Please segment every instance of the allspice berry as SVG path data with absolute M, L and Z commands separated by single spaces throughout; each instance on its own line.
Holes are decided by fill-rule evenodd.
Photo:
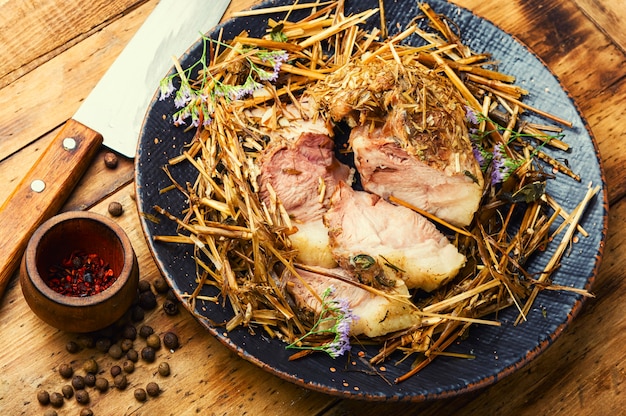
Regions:
M 84 389 L 85 387 L 85 381 L 83 376 L 79 375 L 75 375 L 72 379 L 71 383 L 74 389 L 79 390 Z
M 40 390 L 37 394 L 37 398 L 38 402 L 42 405 L 48 405 L 50 401 L 50 395 L 48 391 L 44 390 Z
M 135 368 L 134 363 L 130 360 L 125 360 L 123 363 L 122 368 L 124 372 L 129 374 L 134 372 Z
M 85 384 L 86 386 L 90 387 L 94 387 L 95 385 L 95 383 L 96 377 L 94 373 L 88 373 L 84 376 Z
M 156 334 L 152 334 L 147 337 L 146 342 L 147 346 L 153 348 L 154 350 L 158 350 L 161 346 L 161 341 L 158 335 Z
M 147 325 L 143 325 L 140 327 L 139 334 L 141 338 L 147 339 L 149 335 L 153 334 L 154 333 L 154 329 L 151 326 Z
M 80 404 L 85 404 L 89 403 L 90 399 L 89 394 L 86 390 L 79 390 L 77 391 L 76 392 L 76 401 Z
M 140 402 L 144 402 L 147 398 L 147 394 L 145 389 L 141 388 L 137 388 L 134 392 L 134 396 L 136 400 Z
M 109 383 L 107 379 L 103 377 L 98 377 L 96 378 L 95 387 L 96 389 L 101 392 L 105 392 L 107 391 L 109 387 Z
M 104 162 L 106 167 L 110 169 L 114 169 L 117 167 L 118 163 L 118 159 L 116 154 L 112 152 L 106 152 L 104 156 Z
M 68 364 L 61 364 L 59 368 L 59 373 L 63 378 L 68 379 L 73 376 L 73 368 Z
M 145 346 L 141 351 L 141 358 L 145 361 L 149 363 L 151 363 L 155 361 L 156 357 L 156 354 L 155 349 L 149 346 Z
M 165 279 L 162 277 L 158 277 L 153 281 L 153 285 L 158 294 L 165 294 L 169 290 L 169 286 Z
M 66 399 L 69 399 L 73 397 L 74 393 L 74 389 L 69 385 L 64 385 L 61 391 L 63 395 Z
M 166 348 L 170 350 L 174 350 L 178 348 L 179 346 L 179 340 L 176 334 L 172 332 L 168 332 L 164 334 L 163 338 L 163 342 Z
M 166 377 L 170 375 L 170 367 L 168 363 L 166 362 L 161 362 L 158 367 L 158 373 L 162 376 Z
M 155 382 L 149 382 L 146 387 L 146 391 L 149 396 L 154 397 L 158 396 L 160 393 L 160 389 L 159 385 Z
M 98 372 L 98 364 L 96 360 L 94 359 L 87 359 L 83 364 L 83 370 L 87 373 L 92 373 L 94 374 Z
M 157 300 L 155 294 L 151 291 L 144 291 L 139 294 L 138 304 L 142 309 L 147 311 L 152 310 L 157 306 Z
M 89 408 L 82 408 L 80 414 L 78 415 L 83 416 L 92 416 L 94 415 L 93 411 Z
M 122 204 L 116 201 L 112 201 L 108 206 L 108 210 L 109 214 L 115 217 L 118 217 L 122 215 L 124 210 Z
M 120 344 L 116 343 L 109 348 L 108 353 L 112 358 L 117 359 L 121 358 L 124 353 L 124 352 L 121 347 Z
M 110 368 L 110 370 L 111 376 L 114 378 L 122 373 L 122 370 L 120 366 L 119 365 L 115 365 Z
M 54 407 L 58 408 L 62 406 L 64 402 L 64 398 L 62 394 L 58 392 L 54 392 L 50 394 L 50 404 Z
M 69 353 L 73 354 L 79 352 L 80 350 L 80 346 L 74 341 L 69 341 L 66 345 L 66 349 Z
M 58 416 L 58 413 L 53 409 L 48 409 L 44 412 L 44 416 Z
M 121 390 L 123 390 L 127 387 L 128 383 L 126 375 L 123 373 L 121 373 L 114 378 L 114 383 L 115 387 Z

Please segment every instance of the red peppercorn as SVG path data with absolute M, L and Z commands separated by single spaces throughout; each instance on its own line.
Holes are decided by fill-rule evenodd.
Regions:
M 96 254 L 89 254 L 74 252 L 68 259 L 64 259 L 61 264 L 50 268 L 50 273 L 47 283 L 52 289 L 61 294 L 68 296 L 90 296 L 99 293 L 112 285 L 117 278 L 112 269 L 107 263 Z

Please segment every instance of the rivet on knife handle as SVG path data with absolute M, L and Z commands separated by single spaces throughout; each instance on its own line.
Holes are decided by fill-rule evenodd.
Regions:
M 0 233 L 3 237 L 0 241 L 0 297 L 3 293 L 9 281 L 17 267 L 30 237 L 37 227 L 46 220 L 57 213 L 76 185 L 99 149 L 103 139 L 100 134 L 73 120 L 69 120 L 23 179 L 0 208 Z

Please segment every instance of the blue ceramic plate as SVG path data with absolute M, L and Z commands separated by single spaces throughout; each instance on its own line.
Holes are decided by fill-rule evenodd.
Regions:
M 250 335 L 246 329 L 238 329 L 226 334 L 223 329 L 214 327 L 211 323 L 227 321 L 231 316 L 230 311 L 216 304 L 199 302 L 194 312 L 208 331 L 243 358 L 282 378 L 307 388 L 339 396 L 370 400 L 407 400 L 418 401 L 456 395 L 489 385 L 522 367 L 547 348 L 561 333 L 582 307 L 583 297 L 569 292 L 544 291 L 540 294 L 528 316 L 528 322 L 513 327 L 517 311 L 512 307 L 499 314 L 500 327 L 475 327 L 470 330 L 469 337 L 453 345 L 451 351 L 476 356 L 473 360 L 445 357 L 439 357 L 417 375 L 397 385 L 392 381 L 409 370 L 410 360 L 400 363 L 395 356 L 386 362 L 383 377 L 372 373 L 371 369 L 354 355 L 351 360 L 341 357 L 335 360 L 324 354 L 317 354 L 295 361 L 289 361 L 285 344 L 262 335 Z M 475 50 L 491 52 L 495 60 L 501 62 L 500 71 L 517 76 L 517 83 L 531 92 L 527 102 L 573 123 L 573 127 L 566 129 L 566 140 L 573 150 L 565 156 L 571 167 L 582 176 L 581 184 L 563 175 L 550 183 L 548 191 L 565 209 L 570 210 L 582 199 L 588 183 L 599 184 L 604 188 L 590 205 L 581 223 L 590 234 L 574 245 L 553 277 L 556 284 L 585 289 L 590 289 L 598 270 L 607 229 L 607 211 L 606 188 L 596 143 L 576 106 L 555 77 L 535 55 L 515 39 L 492 24 L 467 10 L 440 0 L 430 0 L 430 4 L 436 12 L 450 16 L 459 27 L 465 43 Z M 184 145 L 193 135 L 173 126 L 171 116 L 175 111 L 173 100 L 158 101 L 156 93 L 142 128 L 136 163 L 136 189 L 140 212 L 154 214 L 152 206 L 159 205 L 176 214 L 186 207 L 184 198 L 178 191 L 159 194 L 159 190 L 171 184 L 161 168 L 169 158 L 180 154 Z M 175 223 L 163 218 L 158 224 L 142 218 L 143 229 L 158 267 L 177 293 L 191 293 L 195 287 L 195 263 L 189 246 L 153 242 L 153 236 L 176 234 Z M 389 28 L 401 30 L 419 13 L 414 0 L 385 1 L 385 8 Z M 237 18 L 223 24 L 224 39 L 232 38 L 243 30 L 249 30 L 253 36 L 261 36 L 269 16 Z M 180 184 L 194 180 L 198 174 L 191 167 L 180 165 L 170 169 Z M 346 11 L 356 11 L 378 7 L 378 0 L 346 0 Z M 200 57 L 202 48 L 200 42 L 191 47 L 186 55 L 181 58 L 182 66 L 187 68 Z M 549 250 L 531 260 L 530 271 L 540 271 L 553 253 Z M 266 2 L 263 6 L 274 6 L 291 2 L 283 0 Z M 368 357 L 375 354 L 376 347 L 369 347 L 364 350 Z M 291 20 L 299 19 L 303 15 L 295 14 Z M 206 295 L 216 295 L 205 288 Z

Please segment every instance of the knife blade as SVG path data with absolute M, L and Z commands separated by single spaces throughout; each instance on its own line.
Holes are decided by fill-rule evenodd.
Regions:
M 4 238 L 0 239 L 0 296 L 2 295 L 20 260 L 30 237 L 37 227 L 60 209 L 87 168 L 102 144 L 127 157 L 134 158 L 142 121 L 149 104 L 158 88 L 160 80 L 172 65 L 172 57 L 180 56 L 204 33 L 215 26 L 223 15 L 231 0 L 185 0 L 160 0 L 157 5 L 119 56 L 87 97 L 73 117 L 66 123 L 30 170 L 0 207 L 0 233 Z

